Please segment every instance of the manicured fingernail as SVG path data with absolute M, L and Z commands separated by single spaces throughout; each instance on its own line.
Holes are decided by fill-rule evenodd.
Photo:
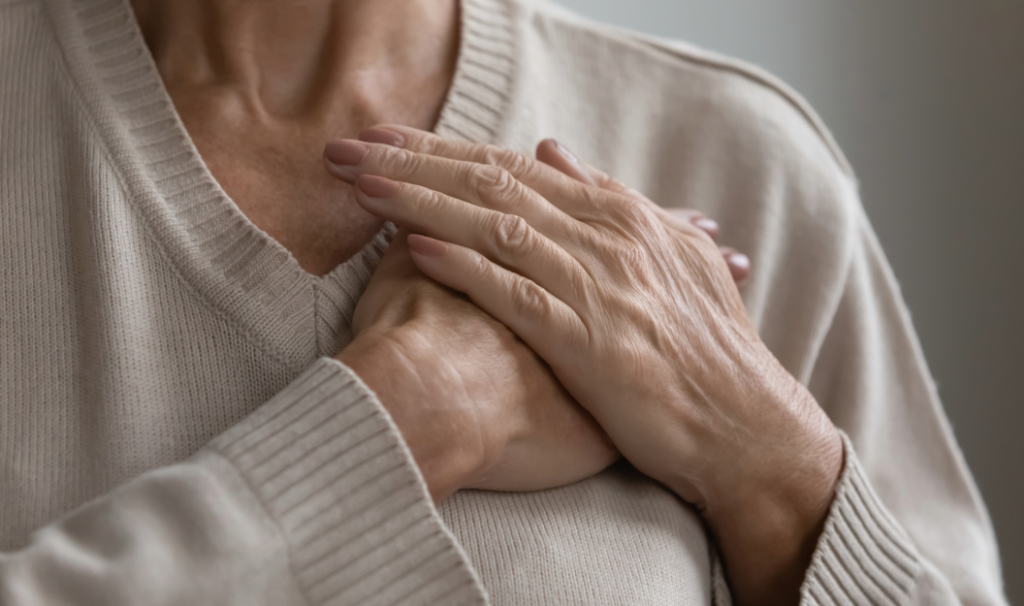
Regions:
M 425 236 L 417 234 L 410 234 L 407 239 L 408 245 L 413 253 L 429 257 L 436 257 L 444 254 L 447 250 L 448 245 L 441 241 Z
M 400 190 L 400 183 L 384 177 L 373 175 L 361 175 L 356 182 L 357 187 L 366 195 L 375 198 L 389 198 L 394 196 Z
M 729 263 L 735 267 L 742 270 L 749 270 L 750 266 L 750 262 L 748 257 L 741 253 L 734 253 L 729 256 Z
M 327 160 L 336 165 L 345 166 L 350 166 L 358 164 L 365 156 L 368 150 L 366 145 L 357 141 L 349 140 L 341 140 L 339 141 L 332 141 L 327 143 L 324 150 L 324 155 Z
M 579 162 L 578 158 L 567 148 L 563 144 L 556 140 L 552 139 L 554 143 L 556 150 L 560 154 L 569 161 L 574 164 L 578 164 Z
M 718 223 L 712 219 L 704 217 L 697 217 L 692 220 L 692 223 L 697 227 L 710 234 L 715 235 L 719 232 L 720 227 Z
M 360 132 L 358 136 L 359 140 L 367 142 L 387 145 L 404 149 L 406 141 L 403 135 L 395 131 L 377 128 L 372 128 Z
M 557 154 L 566 161 L 568 165 L 564 167 L 556 168 L 565 174 L 577 180 L 590 185 L 597 185 L 595 177 L 591 175 L 592 169 L 581 163 L 575 155 L 557 140 L 548 138 Z

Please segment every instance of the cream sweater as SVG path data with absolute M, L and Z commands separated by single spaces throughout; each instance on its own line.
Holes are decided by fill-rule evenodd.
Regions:
M 729 604 L 728 590 L 698 515 L 669 492 L 623 463 L 576 485 L 527 495 L 462 491 L 435 508 L 399 434 L 377 399 L 347 368 L 329 358 L 350 341 L 352 310 L 388 241 L 388 231 L 323 279 L 307 275 L 282 247 L 252 225 L 223 193 L 195 151 L 164 89 L 125 0 L 0 0 L 0 552 L 0 604 L 75 604 L 362 604 Z M 487 141 L 529 152 L 540 138 L 554 135 L 584 157 L 668 206 L 695 206 L 722 221 L 725 241 L 751 254 L 755 270 L 743 298 L 765 342 L 848 435 L 846 469 L 802 593 L 806 604 L 1003 604 L 998 557 L 991 524 L 945 419 L 897 287 L 858 200 L 851 170 L 814 114 L 788 89 L 754 68 L 689 47 L 590 24 L 555 7 L 524 0 L 465 0 L 457 73 L 436 130 L 445 136 Z

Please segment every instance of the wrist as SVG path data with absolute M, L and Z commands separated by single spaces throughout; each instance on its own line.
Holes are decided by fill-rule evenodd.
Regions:
M 728 431 L 708 431 L 702 448 L 708 465 L 681 484 L 700 495 L 702 514 L 720 550 L 737 604 L 799 602 L 799 591 L 832 504 L 844 463 L 843 441 L 838 431 L 811 395 L 765 348 L 741 374 L 756 383 L 734 386 L 740 389 L 724 389 L 719 402 L 730 402 Z
M 745 605 L 798 603 L 801 589 L 826 523 L 835 494 L 835 484 L 830 465 L 821 464 L 817 483 L 808 483 L 806 479 L 801 482 L 786 482 L 774 487 L 748 491 L 734 499 L 706 511 L 704 517 L 722 556 L 726 573 L 736 603 Z M 840 442 L 839 461 L 834 473 L 837 478 L 842 471 L 843 459 Z
M 434 501 L 438 503 L 469 483 L 481 472 L 483 457 L 472 440 L 456 439 L 450 434 L 463 424 L 460 419 L 453 418 L 452 408 L 437 401 L 441 394 L 429 369 L 418 362 L 422 338 L 412 330 L 399 327 L 383 331 L 364 331 L 335 358 L 352 370 L 375 394 L 398 428 L 416 463 Z
M 844 465 L 844 451 L 841 437 L 824 413 L 814 404 L 821 418 L 809 423 L 798 423 L 798 429 L 789 435 L 778 437 L 780 447 L 763 450 L 760 456 L 764 464 L 750 467 L 750 473 L 735 476 L 729 486 L 713 485 L 704 517 L 720 549 L 737 603 L 741 604 L 780 603 L 798 603 L 800 590 L 834 499 L 836 486 Z

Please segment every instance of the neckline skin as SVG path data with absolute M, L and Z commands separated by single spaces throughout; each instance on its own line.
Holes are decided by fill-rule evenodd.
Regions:
M 400 120 L 407 114 L 417 122 L 432 127 L 452 79 L 459 49 L 458 0 L 292 0 L 272 1 L 204 0 L 129 0 L 137 21 L 166 90 L 177 100 L 197 97 L 204 105 L 218 104 L 244 114 L 244 123 L 265 120 L 328 131 L 340 121 L 376 123 L 384 119 Z M 408 96 L 416 96 L 416 103 L 407 103 Z
M 338 182 L 324 170 L 320 156 L 324 143 L 381 123 L 396 123 L 432 130 L 454 76 L 458 47 L 458 3 L 448 0 L 131 0 L 141 31 L 170 97 L 192 140 L 223 190 L 254 224 L 290 250 L 304 271 L 323 277 L 356 253 L 379 231 L 383 223 L 354 204 L 348 185 Z
M 305 272 L 286 249 L 253 224 L 224 193 L 197 152 L 172 103 L 127 0 L 44 0 L 69 72 L 80 98 L 107 150 L 133 212 L 142 222 L 149 238 L 185 287 L 267 354 L 298 372 L 321 355 L 334 355 L 352 338 L 350 327 L 353 309 L 394 232 L 388 224 L 361 251 L 321 278 Z M 442 136 L 485 143 L 501 143 L 511 117 L 509 113 L 518 80 L 520 6 L 512 0 L 460 0 L 459 50 L 454 75 L 433 130 Z

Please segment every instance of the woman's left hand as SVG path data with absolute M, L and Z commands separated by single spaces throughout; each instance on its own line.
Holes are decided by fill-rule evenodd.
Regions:
M 795 602 L 843 464 L 841 436 L 811 396 L 772 356 L 750 323 L 726 261 L 708 234 L 685 220 L 670 225 L 656 206 L 631 192 L 597 187 L 571 178 L 545 164 L 496 148 L 448 141 L 410 128 L 389 127 L 362 138 L 378 141 L 395 132 L 394 145 L 352 141 L 331 143 L 326 154 L 330 172 L 356 185 L 356 200 L 368 212 L 415 232 L 408 239 L 416 263 L 425 274 L 462 293 L 515 332 L 548 363 L 562 384 L 600 423 L 622 454 L 638 469 L 667 486 L 702 512 L 721 550 L 735 599 L 740 604 Z

